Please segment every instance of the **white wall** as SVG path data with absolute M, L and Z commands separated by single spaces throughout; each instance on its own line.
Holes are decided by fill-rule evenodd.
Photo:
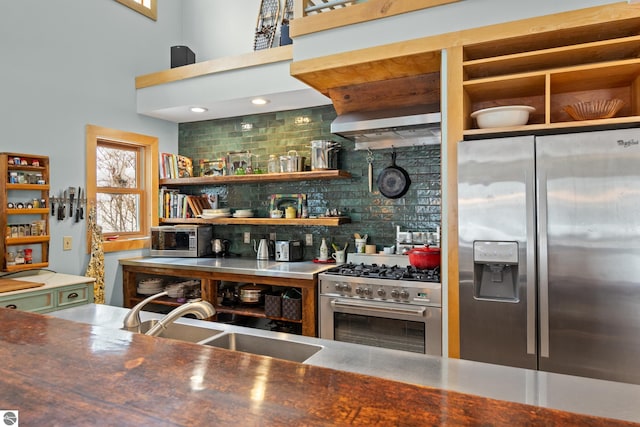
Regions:
M 50 156 L 52 193 L 70 186 L 85 186 L 85 125 L 89 123 L 159 137 L 161 151 L 177 151 L 177 124 L 137 115 L 134 76 L 168 68 L 170 64 L 170 46 L 181 43 L 181 2 L 159 0 L 157 23 L 112 0 L 91 1 L 63 0 L 22 0 L 0 2 L 0 51 L 2 55 L 0 70 L 0 151 L 41 154 Z M 84 274 L 89 258 L 86 252 L 86 222 L 75 223 L 67 219 L 63 223 L 51 218 L 50 269 L 71 274 Z M 136 251 L 108 254 L 105 258 L 107 302 L 116 305 L 122 304 L 121 280 L 118 273 L 118 258 L 140 255 Z M 62 236 L 73 236 L 72 251 L 62 251 Z
M 232 56 L 253 51 L 255 30 L 260 9 L 260 0 L 235 0 L 231 1 L 209 0 L 188 0 L 183 2 L 183 42 L 195 52 L 197 62 L 228 56 Z M 282 14 L 285 0 L 280 0 Z M 278 44 L 279 37 L 275 38 L 274 46 Z
M 610 0 L 539 0 L 533 1 L 511 0 L 463 0 L 459 2 L 395 16 L 380 20 L 376 20 L 303 36 L 294 39 L 294 60 L 300 60 L 397 42 L 495 24 L 596 6 L 617 2 Z
M 613 0 L 539 0 L 526 2 L 519 0 L 463 0 L 459 2 L 375 21 L 343 27 L 300 37 L 294 41 L 294 59 L 299 60 L 396 42 L 510 21 L 580 9 L 618 2 Z M 183 2 L 183 40 L 196 54 L 196 62 L 227 56 L 232 56 L 252 51 L 254 34 L 260 5 L 260 0 L 236 0 L 229 2 L 210 0 L 189 0 Z M 281 11 L 285 3 L 281 0 Z

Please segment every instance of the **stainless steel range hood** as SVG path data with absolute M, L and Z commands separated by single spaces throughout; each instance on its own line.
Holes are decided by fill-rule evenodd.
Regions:
M 337 117 L 331 124 L 331 132 L 354 141 L 356 150 L 369 149 L 379 149 L 397 147 L 423 145 L 433 145 L 441 143 L 441 113 L 437 112 L 426 113 L 424 107 L 408 107 L 395 109 L 364 112 L 355 112 L 345 113 Z

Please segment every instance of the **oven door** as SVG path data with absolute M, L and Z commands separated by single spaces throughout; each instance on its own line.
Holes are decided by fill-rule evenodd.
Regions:
M 424 306 L 325 296 L 320 296 L 320 337 L 339 341 L 441 356 L 441 309 L 437 307 Z

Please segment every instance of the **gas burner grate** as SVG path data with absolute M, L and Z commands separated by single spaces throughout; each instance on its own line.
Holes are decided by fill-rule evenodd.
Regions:
M 396 265 L 392 266 L 372 264 L 364 264 L 348 263 L 329 269 L 325 273 L 336 275 L 356 277 L 367 277 L 379 279 L 416 281 L 427 282 L 440 282 L 440 277 L 439 266 L 433 269 L 421 270 L 411 266 L 401 267 Z

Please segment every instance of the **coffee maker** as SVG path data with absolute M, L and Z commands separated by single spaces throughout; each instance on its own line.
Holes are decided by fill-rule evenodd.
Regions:
M 230 251 L 230 240 L 224 239 L 216 238 L 212 240 L 212 250 L 213 254 L 216 258 L 223 257 L 228 257 L 230 254 L 229 249 Z

